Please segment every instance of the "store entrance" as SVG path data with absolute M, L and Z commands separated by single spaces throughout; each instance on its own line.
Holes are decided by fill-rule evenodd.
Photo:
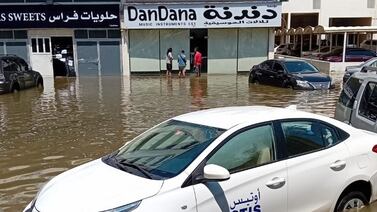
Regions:
M 61 76 L 73 77 L 77 75 L 76 74 L 74 66 L 73 43 L 73 38 L 71 37 L 51 37 L 52 53 L 53 69 L 54 73 L 54 77 Z
M 191 63 L 190 66 L 190 70 L 194 70 L 193 65 L 194 48 L 197 47 L 202 54 L 202 67 L 201 72 L 207 73 L 208 48 L 208 30 L 206 29 L 191 29 L 190 32 L 190 59 Z

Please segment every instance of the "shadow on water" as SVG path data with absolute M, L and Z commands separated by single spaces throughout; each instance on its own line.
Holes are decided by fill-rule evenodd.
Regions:
M 287 106 L 295 103 L 299 109 L 326 115 L 332 117 L 340 88 L 328 91 L 298 91 L 259 85 L 249 85 L 246 75 L 205 75 L 200 78 L 188 77 L 181 79 L 174 77 L 170 79 L 162 76 L 103 77 L 99 78 L 45 79 L 45 86 L 43 91 L 36 89 L 30 89 L 14 94 L 0 95 L 0 208 L 5 211 L 20 211 L 34 196 L 42 184 L 63 171 L 100 157 L 118 148 L 138 134 L 156 124 L 173 116 L 192 111 L 215 107 L 241 105 L 250 105 Z

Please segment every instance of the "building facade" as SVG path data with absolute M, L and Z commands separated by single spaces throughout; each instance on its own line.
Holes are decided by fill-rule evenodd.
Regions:
M 287 29 L 310 26 L 314 27 L 318 25 L 325 27 L 357 26 L 377 26 L 377 17 L 376 0 L 290 0 L 287 2 L 283 2 L 283 21 L 282 26 Z
M 21 56 L 30 64 L 33 69 L 38 71 L 44 76 L 65 76 L 69 74 L 68 70 L 72 71 L 71 75 L 95 76 L 102 75 L 121 75 L 122 71 L 121 55 L 120 12 L 120 2 L 115 0 L 104 1 L 70 0 L 3 0 L 0 4 L 0 54 L 15 54 Z
M 230 74 L 242 71 L 249 71 L 252 66 L 272 56 L 273 52 L 274 36 L 273 31 L 274 27 L 280 27 L 281 21 L 281 3 L 274 1 L 249 1 L 245 2 L 213 1 L 165 1 L 161 2 L 151 1 L 136 1 L 124 1 L 124 17 L 122 27 L 124 62 L 123 68 L 127 68 L 124 73 L 160 72 L 166 70 L 166 53 L 168 48 L 173 48 L 173 70 L 178 70 L 177 56 L 180 51 L 184 50 L 188 59 L 187 69 L 192 69 L 193 48 L 198 47 L 203 57 L 202 71 L 210 73 L 223 73 Z

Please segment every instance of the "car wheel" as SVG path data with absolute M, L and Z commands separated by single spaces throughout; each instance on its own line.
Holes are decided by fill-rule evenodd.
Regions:
M 42 79 L 38 79 L 37 84 L 37 88 L 43 88 L 43 80 Z
M 346 211 L 350 209 L 358 208 L 362 208 L 364 206 L 368 205 L 369 202 L 363 193 L 359 191 L 353 191 L 349 193 L 342 196 L 340 200 L 338 202 L 336 207 L 335 212 L 341 212 Z
M 255 83 L 255 78 L 253 74 L 250 74 L 249 77 L 249 83 Z
M 13 86 L 12 84 L 11 91 L 13 93 L 18 93 L 20 89 L 18 84 L 14 84 Z

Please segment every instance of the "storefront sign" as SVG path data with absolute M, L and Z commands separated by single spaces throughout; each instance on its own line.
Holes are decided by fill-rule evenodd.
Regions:
M 124 11 L 125 23 L 126 28 L 131 29 L 162 28 L 220 28 L 243 27 L 279 27 L 281 24 L 281 3 L 274 3 L 261 5 L 249 3 L 228 3 L 230 4 L 197 5 L 193 4 L 171 5 L 130 5 L 126 6 Z
M 18 5 L 16 6 L 0 6 L 0 29 L 3 28 L 110 28 L 120 28 L 119 13 L 119 5 Z

